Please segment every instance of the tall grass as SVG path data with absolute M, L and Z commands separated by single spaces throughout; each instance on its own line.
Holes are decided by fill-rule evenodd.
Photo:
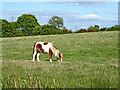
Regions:
M 54 35 L 32 36 L 19 37 L 7 38 L 2 38 L 2 87 L 5 88 L 36 88 L 36 87 L 40 88 L 44 87 L 45 88 L 117 88 L 118 86 L 118 66 L 117 61 L 118 63 L 118 36 L 117 31 L 112 31 L 114 32 L 106 32 L 84 33 L 74 34 L 58 35 Z M 40 62 L 32 62 L 32 52 L 34 43 L 38 41 L 48 42 L 52 42 L 60 51 L 63 55 L 63 62 L 59 64 L 56 60 L 55 56 L 53 56 L 53 62 L 51 63 L 49 62 L 49 58 L 48 54 L 40 54 Z
M 40 79 L 39 76 L 37 76 L 33 77 L 33 76 L 26 73 L 27 78 L 18 77 L 14 75 L 9 76 L 7 73 L 7 77 L 4 77 L 4 79 L 2 79 L 1 83 L 2 81 L 2 88 L 58 88 L 62 87 L 62 86 L 61 82 L 56 82 L 54 78 L 53 79 L 53 84 L 49 85 L 46 80 L 46 82 L 45 82 Z

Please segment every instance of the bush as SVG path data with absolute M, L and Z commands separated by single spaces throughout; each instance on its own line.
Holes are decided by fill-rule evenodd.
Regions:
M 88 29 L 87 32 L 95 32 L 95 30 L 93 29 Z
M 76 33 L 82 33 L 86 32 L 86 29 L 80 29 L 80 30 L 73 32 Z
M 111 31 L 120 30 L 120 25 L 115 25 L 115 26 L 107 28 L 106 32 L 107 31 Z

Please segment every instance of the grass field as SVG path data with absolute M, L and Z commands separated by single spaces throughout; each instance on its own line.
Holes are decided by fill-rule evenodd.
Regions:
M 116 31 L 112 31 L 110 32 L 103 32 L 85 33 L 60 35 L 56 35 L 34 36 L 16 37 L 8 38 L 4 38 L 0 39 L 2 42 L 2 87 L 5 88 L 44 88 L 42 87 L 49 88 L 117 88 L 118 86 L 118 36 L 118 32 Z M 63 55 L 63 62 L 59 64 L 56 60 L 55 56 L 53 56 L 53 60 L 54 60 L 52 63 L 48 62 L 49 58 L 48 54 L 41 54 L 40 57 L 40 62 L 32 62 L 32 58 L 33 46 L 36 41 L 51 42 L 60 50 L 60 51 Z

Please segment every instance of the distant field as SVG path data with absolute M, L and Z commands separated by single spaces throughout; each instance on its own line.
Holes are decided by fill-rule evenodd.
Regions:
M 36 88 L 40 87 L 41 88 L 43 87 L 48 88 L 46 87 L 53 88 L 117 88 L 118 86 L 118 63 L 117 65 L 118 59 L 118 32 L 116 31 L 113 31 L 109 32 L 102 32 L 86 33 L 59 35 L 54 35 L 34 36 L 16 37 L 8 38 L 4 38 L 0 39 L 1 41 L 2 39 L 2 87 L 5 88 Z M 54 60 L 52 63 L 48 62 L 49 58 L 48 54 L 41 54 L 40 57 L 40 62 L 32 62 L 32 58 L 33 46 L 36 41 L 51 42 L 60 50 L 60 51 L 63 55 L 63 62 L 59 64 L 56 60 L 55 56 L 53 56 L 53 60 Z

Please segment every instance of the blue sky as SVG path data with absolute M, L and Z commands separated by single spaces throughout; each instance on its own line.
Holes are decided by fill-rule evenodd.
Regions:
M 30 14 L 35 15 L 40 25 L 43 25 L 48 23 L 48 21 L 51 17 L 56 15 L 63 18 L 64 22 L 64 26 L 69 29 L 72 29 L 73 31 L 77 29 L 84 28 L 88 28 L 89 26 L 93 26 L 97 24 L 98 25 L 101 27 L 110 27 L 118 24 L 118 2 L 2 2 L 2 19 L 5 19 L 9 21 L 12 21 L 12 17 L 14 17 L 15 22 L 20 15 L 25 14 Z

